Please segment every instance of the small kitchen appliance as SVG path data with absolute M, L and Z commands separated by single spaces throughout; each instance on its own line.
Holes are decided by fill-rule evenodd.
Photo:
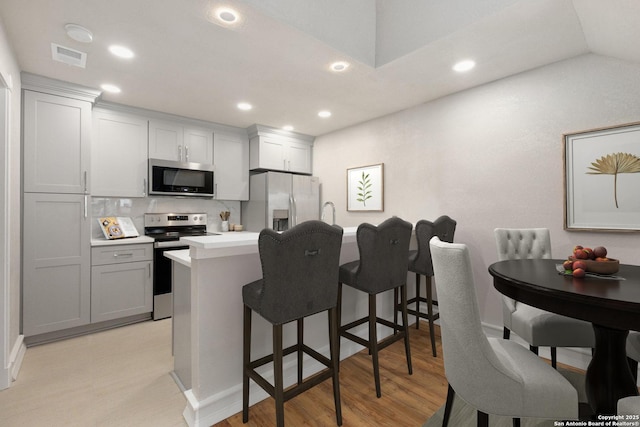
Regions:
M 153 319 L 158 320 L 172 316 L 172 261 L 164 256 L 164 252 L 171 250 L 188 249 L 189 246 L 180 241 L 180 237 L 214 235 L 219 233 L 207 233 L 207 213 L 147 213 L 144 217 L 144 225 L 145 235 L 154 238 L 154 257 L 153 294 L 154 298 Z

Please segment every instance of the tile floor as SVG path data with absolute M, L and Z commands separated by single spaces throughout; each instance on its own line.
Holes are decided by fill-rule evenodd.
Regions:
M 186 427 L 182 414 L 187 402 L 170 375 L 173 365 L 171 350 L 171 319 L 157 321 L 150 321 L 44 345 L 28 348 L 18 378 L 9 389 L 0 391 L 0 426 L 7 427 L 49 427 L 125 426 Z

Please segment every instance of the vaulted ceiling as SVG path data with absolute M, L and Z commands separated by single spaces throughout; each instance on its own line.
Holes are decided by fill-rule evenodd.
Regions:
M 640 0 L 627 0 L 273 0 L 1 0 L 0 19 L 23 71 L 98 89 L 103 82 L 117 85 L 123 90 L 116 94 L 103 92 L 102 100 L 241 127 L 256 123 L 276 127 L 290 124 L 300 133 L 319 135 L 420 104 L 446 95 L 575 56 L 594 53 L 640 63 Z M 52 59 L 51 43 L 88 54 L 85 68 L 72 66 Z M 70 38 L 64 30 L 67 23 L 79 24 L 94 33 L 92 43 L 81 43 Z M 222 24 L 210 16 L 220 7 L 233 8 L 241 17 L 235 25 Z M 114 57 L 107 50 L 110 44 L 128 45 L 136 55 L 128 61 Z M 472 71 L 462 74 L 453 72 L 451 66 L 460 59 L 473 59 L 477 65 Z M 346 61 L 351 65 L 342 73 L 330 72 L 329 65 L 337 61 Z M 235 106 L 240 102 L 252 103 L 254 109 L 242 111 Z M 319 110 L 330 110 L 330 118 L 317 117 Z

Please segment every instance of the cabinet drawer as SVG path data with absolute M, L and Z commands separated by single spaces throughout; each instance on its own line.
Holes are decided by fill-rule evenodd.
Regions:
M 153 244 L 132 244 L 128 245 L 106 246 L 93 247 L 92 250 L 91 262 L 92 266 L 110 264 L 152 260 L 153 256 Z

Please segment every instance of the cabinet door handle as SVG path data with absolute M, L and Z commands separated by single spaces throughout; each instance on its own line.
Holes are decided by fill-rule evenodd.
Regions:
M 217 183 L 215 183 L 214 188 L 214 197 L 218 198 L 217 197 Z
M 133 256 L 133 253 L 131 252 L 127 253 L 115 253 L 113 254 L 114 258 L 123 257 L 129 257 Z
M 183 160 L 182 149 L 182 145 L 179 145 L 178 148 L 178 157 L 179 161 L 182 161 Z
M 88 192 L 87 172 L 86 170 L 85 170 L 83 174 L 84 188 L 84 193 L 87 194 Z
M 88 215 L 88 196 L 86 195 L 84 195 L 84 219 L 87 219 Z
M 151 275 L 151 263 L 149 263 L 147 264 L 148 270 L 148 276 L 149 278 L 153 277 Z
M 145 179 L 143 179 L 143 183 L 142 196 L 145 197 L 146 197 L 147 193 L 147 180 Z
M 189 147 L 187 146 L 185 146 L 185 161 L 188 162 L 189 160 Z

